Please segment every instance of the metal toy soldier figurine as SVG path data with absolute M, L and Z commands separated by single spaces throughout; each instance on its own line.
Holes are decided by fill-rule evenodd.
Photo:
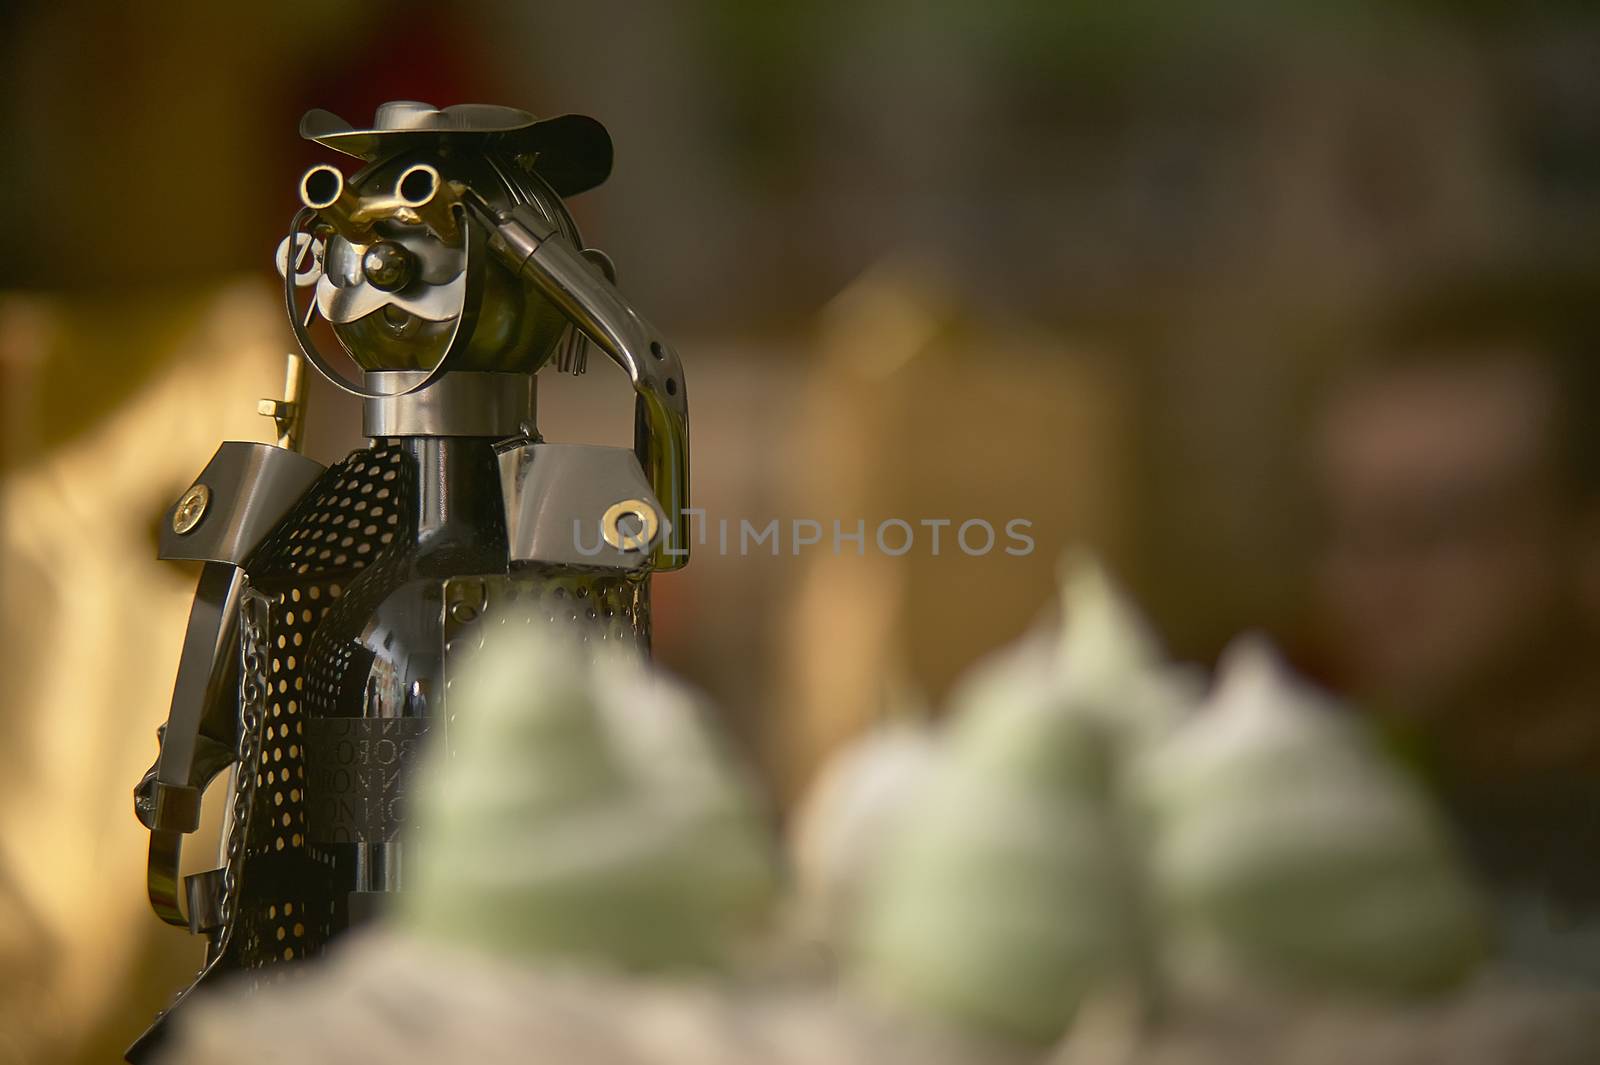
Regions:
M 611 140 L 599 122 L 577 114 L 542 120 L 516 108 L 383 104 L 369 129 L 314 110 L 301 121 L 303 136 L 364 162 L 349 178 L 333 165 L 312 166 L 300 183 L 302 206 L 278 252 L 287 314 L 301 351 L 291 356 L 286 398 L 259 405 L 277 426 L 277 445 L 226 441 L 177 503 L 161 533 L 160 557 L 204 562 L 157 761 L 135 790 L 136 815 L 150 829 L 148 896 L 161 919 L 208 937 L 206 964 L 183 998 L 216 972 L 267 969 L 311 954 L 406 884 L 405 803 L 408 771 L 418 744 L 448 742 L 448 691 L 462 651 L 478 643 L 486 614 L 493 625 L 575 625 L 590 639 L 649 646 L 649 575 L 687 561 L 688 425 L 684 377 L 676 354 L 616 289 L 609 260 L 583 243 L 562 199 L 600 184 L 611 170 Z M 624 368 L 636 394 L 633 449 L 544 442 L 535 425 L 535 373 L 547 364 L 582 373 L 590 343 Z M 303 421 L 301 358 L 359 398 L 369 444 L 328 469 L 296 450 Z M 199 827 L 201 793 L 222 772 L 232 774 L 219 868 L 179 880 L 181 842 Z M 318 348 L 308 326 L 319 313 L 362 372 L 360 381 L 343 377 Z M 134 1061 L 156 1044 L 161 1019 L 128 1053 Z M 304 310 L 297 290 L 314 289 Z

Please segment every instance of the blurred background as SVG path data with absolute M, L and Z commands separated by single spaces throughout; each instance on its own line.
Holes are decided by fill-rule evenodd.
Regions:
M 658 658 L 712 693 L 784 811 L 827 753 L 898 703 L 939 699 L 963 668 L 1024 630 L 1052 595 L 1060 550 L 1087 541 L 1129 584 L 1176 656 L 1207 665 L 1240 629 L 1265 629 L 1319 680 L 1398 711 L 1399 732 L 1466 736 L 1454 767 L 1506 756 L 1506 707 L 1528 721 L 1525 765 L 1591 782 L 1600 762 L 1589 639 L 1600 616 L 1600 451 L 1585 438 L 1600 208 L 1600 14 L 1584 3 L 1305 2 L 857 3 L 313 3 L 124 5 L 11 3 L 0 20 L 4 54 L 0 364 L 0 1061 L 111 1061 L 198 962 L 200 944 L 156 922 L 143 898 L 144 837 L 129 792 L 156 752 L 195 572 L 153 560 L 157 522 L 223 438 L 271 439 L 254 400 L 278 394 L 287 344 L 270 262 L 307 164 L 336 157 L 296 137 L 299 114 L 320 106 L 362 125 L 385 99 L 504 103 L 547 115 L 579 110 L 607 123 L 617 147 L 613 178 L 572 205 L 587 242 L 612 255 L 624 290 L 674 340 L 692 375 L 695 499 L 713 521 L 819 520 L 825 544 L 796 556 L 705 552 L 656 584 Z M 582 378 L 541 377 L 541 426 L 548 439 L 624 443 L 632 426 L 626 383 L 602 359 Z M 883 519 L 1031 520 L 1032 555 L 871 551 L 870 529 Z M 355 403 L 315 386 L 307 450 L 325 463 L 361 444 Z M 869 528 L 867 553 L 829 550 L 832 520 Z

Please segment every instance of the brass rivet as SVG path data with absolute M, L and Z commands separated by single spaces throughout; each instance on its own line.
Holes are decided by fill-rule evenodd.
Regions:
M 628 552 L 643 551 L 655 539 L 660 526 L 655 509 L 643 500 L 630 499 L 614 504 L 604 513 L 601 524 L 604 541 L 619 551 Z M 639 530 L 626 533 L 620 526 L 621 519 L 628 516 L 634 517 L 639 523 Z
M 172 527 L 174 532 L 181 535 L 189 533 L 198 526 L 205 514 L 212 494 L 206 485 L 198 483 L 190 488 L 179 501 L 172 517 Z

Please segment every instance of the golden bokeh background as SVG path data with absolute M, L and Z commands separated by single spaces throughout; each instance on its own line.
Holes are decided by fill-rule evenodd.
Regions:
M 278 389 L 286 346 L 269 263 L 301 169 L 324 154 L 296 138 L 298 114 L 315 105 L 359 122 L 386 98 L 495 103 L 601 117 L 618 145 L 613 179 L 573 205 L 587 240 L 613 256 L 624 288 L 683 352 L 693 388 L 695 495 L 711 520 L 865 522 L 1029 518 L 1038 545 L 1030 556 L 813 551 L 744 557 L 709 550 L 657 584 L 657 656 L 712 693 L 784 807 L 824 755 L 899 698 L 938 699 L 971 661 L 1021 632 L 1051 596 L 1059 551 L 1086 540 L 1115 564 L 1178 656 L 1205 663 L 1242 627 L 1267 629 L 1313 674 L 1329 670 L 1307 588 L 1314 515 L 1306 492 L 1305 425 L 1320 382 L 1387 297 L 1465 263 L 1580 256 L 1600 233 L 1600 19 L 1582 5 L 1392 3 L 885 3 L 323 3 L 15 4 L 0 19 L 7 161 L 0 174 L 7 247 L 0 277 L 0 1062 L 110 1061 L 197 964 L 198 944 L 155 921 L 143 899 L 143 833 L 129 802 L 164 718 L 194 572 L 154 561 L 155 522 L 223 438 L 268 439 L 253 403 Z M 548 438 L 622 442 L 631 424 L 622 378 L 599 364 L 584 378 L 541 381 L 541 425 Z M 325 462 L 360 444 L 354 403 L 317 386 L 306 449 Z

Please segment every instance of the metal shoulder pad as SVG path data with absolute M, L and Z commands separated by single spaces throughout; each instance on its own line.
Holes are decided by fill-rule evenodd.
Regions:
M 202 795 L 208 783 L 234 760 L 237 738 L 238 633 L 237 604 L 244 578 L 239 568 L 322 472 L 322 465 L 293 451 L 259 442 L 225 442 L 169 513 L 160 533 L 159 558 L 205 561 L 191 610 L 167 721 L 158 734 L 160 750 L 155 763 L 135 788 L 135 813 L 151 832 L 146 888 L 154 910 L 168 923 L 194 927 L 204 916 L 194 908 L 187 917 L 178 904 L 182 837 L 198 828 Z
M 526 442 L 502 450 L 499 459 L 507 525 L 509 558 L 512 563 L 534 562 L 642 572 L 651 568 L 654 552 L 668 532 L 667 518 L 636 457 L 630 449 L 592 445 Z
M 169 560 L 193 560 L 240 565 L 325 470 L 321 464 L 295 451 L 263 443 L 230 441 L 223 443 L 195 481 L 171 509 L 160 531 L 158 558 Z

